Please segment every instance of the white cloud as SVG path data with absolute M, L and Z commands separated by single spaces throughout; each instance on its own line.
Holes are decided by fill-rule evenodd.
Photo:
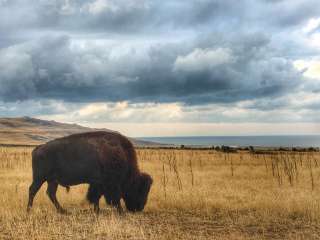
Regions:
M 67 122 L 75 122 L 88 123 L 93 121 L 98 122 L 162 122 L 181 121 L 183 116 L 184 116 L 183 112 L 182 107 L 179 103 L 159 104 L 153 103 L 130 104 L 124 101 L 125 102 L 109 103 L 102 103 L 100 102 L 88 104 L 81 106 L 80 105 L 78 109 L 74 109 L 74 105 L 72 111 L 68 111 L 67 115 L 65 110 L 60 113 L 51 115 L 40 115 L 40 117 L 49 118 L 53 118 L 60 121 Z
M 173 123 L 121 123 L 107 122 L 105 123 L 90 123 L 88 126 L 99 128 L 106 128 L 120 132 L 128 136 L 137 137 L 146 137 L 150 136 L 154 137 L 161 136 L 220 136 L 250 135 L 287 135 L 310 134 L 320 134 L 320 123 L 276 123 L 278 124 L 270 123 L 217 123 L 183 123 L 179 122 Z
M 312 48 L 313 47 L 319 49 L 320 49 L 320 33 L 315 33 L 311 35 L 309 41 L 309 42 Z
M 312 104 L 319 99 L 316 95 L 308 97 L 307 95 L 298 95 L 296 101 L 292 95 L 291 106 L 285 108 L 265 110 L 250 108 L 250 102 L 246 101 L 235 105 L 211 105 L 199 107 L 200 106 L 184 106 L 178 103 L 162 104 L 149 103 L 137 104 L 131 104 L 127 102 L 109 103 L 96 103 L 75 107 L 77 106 L 71 105 L 64 108 L 60 106 L 61 114 L 38 115 L 39 118 L 64 122 L 75 123 L 96 128 L 106 128 L 118 131 L 129 136 L 176 136 L 215 135 L 268 135 L 276 134 L 280 135 L 297 134 L 320 134 L 320 125 L 317 117 L 320 111 L 304 109 L 305 105 Z M 309 117 L 309 121 L 304 121 Z
M 191 71 L 198 71 L 207 70 L 219 65 L 229 63 L 235 60 L 235 58 L 232 54 L 231 50 L 227 48 L 207 49 L 196 48 L 192 52 L 185 56 L 178 56 L 174 64 L 174 70 Z
M 83 11 L 87 11 L 91 14 L 93 15 L 97 15 L 103 13 L 113 13 L 128 12 L 139 9 L 145 9 L 149 8 L 149 2 L 146 0 L 96 0 L 92 2 L 85 4 L 84 5 L 81 10 Z
M 52 115 L 41 115 L 42 117 L 55 119 L 66 122 L 77 122 L 86 124 L 93 123 L 106 123 L 110 122 L 135 123 L 145 123 L 152 122 L 156 123 L 191 122 L 210 122 L 214 123 L 225 122 L 284 122 L 316 122 L 319 118 L 320 106 L 318 103 L 320 99 L 317 93 L 301 93 L 267 101 L 263 99 L 259 100 L 245 101 L 234 104 L 211 104 L 203 106 L 187 106 L 180 103 L 134 103 L 125 102 L 109 103 L 111 102 L 103 103 L 99 102 L 95 103 L 78 105 L 69 105 L 62 109 L 61 113 L 57 113 Z
M 316 29 L 316 28 L 320 26 L 320 17 L 318 18 L 311 18 L 302 30 L 305 33 L 309 33 Z
M 202 106 L 187 106 L 180 103 L 165 103 L 161 104 L 149 103 L 144 103 L 134 104 L 127 102 L 119 102 L 115 103 L 105 102 L 98 102 L 89 104 L 69 103 L 54 100 L 38 101 L 33 100 L 16 103 L 8 103 L 0 102 L 1 116 L 19 116 L 30 115 L 45 119 L 71 123 L 78 123 L 82 125 L 93 127 L 103 127 L 119 131 L 130 136 L 163 136 L 186 135 L 241 135 L 274 134 L 313 134 L 320 133 L 320 106 L 319 102 L 320 98 L 319 94 L 313 93 L 314 94 L 307 93 L 293 94 L 285 99 L 275 99 L 270 102 L 266 102 L 263 100 L 245 101 L 234 104 L 213 104 Z M 275 108 L 269 107 L 275 104 Z M 282 107 L 281 103 L 286 104 Z M 279 106 L 276 104 L 280 102 Z
M 310 46 L 311 48 L 320 49 L 320 34 L 317 30 L 320 26 L 320 17 L 316 18 L 313 18 L 309 19 L 308 23 L 302 28 L 302 30 L 297 31 L 298 35 L 300 35 L 301 39 L 303 39 L 304 43 L 306 46 Z
M 60 13 L 63 15 L 70 15 L 74 14 L 76 10 L 72 5 L 71 1 L 69 0 L 65 0 L 63 5 L 61 6 Z
M 298 70 L 303 71 L 304 71 L 304 76 L 314 79 L 318 79 L 320 82 L 320 60 L 296 60 L 294 63 L 294 65 Z
M 97 0 L 92 3 L 89 3 L 88 6 L 88 11 L 92 14 L 97 14 L 101 13 L 105 11 L 108 11 L 115 12 L 119 10 L 119 7 L 112 2 L 113 1 L 105 0 Z
M 90 116 L 94 118 L 94 117 L 96 114 L 100 114 L 102 112 L 106 112 L 108 110 L 108 106 L 106 104 L 100 103 L 92 103 L 94 104 L 90 104 L 78 110 L 77 113 L 80 117 L 86 117 Z

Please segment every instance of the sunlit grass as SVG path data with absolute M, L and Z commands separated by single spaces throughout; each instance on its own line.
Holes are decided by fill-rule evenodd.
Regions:
M 303 239 L 318 238 L 320 231 L 318 227 L 320 214 L 320 157 L 319 153 L 298 153 L 288 152 L 260 155 L 245 152 L 235 153 L 224 153 L 206 150 L 167 150 L 141 149 L 137 150 L 140 168 L 151 174 L 154 180 L 148 203 L 144 212 L 137 214 L 127 213 L 120 217 L 117 212 L 106 206 L 101 199 L 102 213 L 97 218 L 85 199 L 87 185 L 72 187 L 71 192 L 67 194 L 64 188 L 59 188 L 58 197 L 61 203 L 71 213 L 67 215 L 58 215 L 45 193 L 45 184 L 37 194 L 31 214 L 27 215 L 26 208 L 28 188 L 31 181 L 31 148 L 18 148 L 0 147 L 0 239 L 158 239 L 263 239 L 274 238 Z

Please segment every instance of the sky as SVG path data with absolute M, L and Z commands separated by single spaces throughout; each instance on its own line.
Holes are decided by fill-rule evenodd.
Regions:
M 39 118 L 79 124 L 92 127 L 103 127 L 119 131 L 130 136 L 191 136 L 214 135 L 271 135 L 320 134 L 320 0 L 172 0 L 168 1 L 148 0 L 0 0 L 0 117 L 30 116 Z

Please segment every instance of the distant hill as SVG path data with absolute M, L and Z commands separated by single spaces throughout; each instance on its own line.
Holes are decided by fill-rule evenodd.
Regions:
M 75 124 L 70 124 L 62 123 L 54 121 L 50 121 L 27 117 L 22 117 L 20 118 L 0 118 L 0 144 L 5 145 L 37 145 L 42 144 L 53 139 L 77 133 L 93 131 L 102 130 L 112 132 L 112 130 L 106 129 L 98 129 L 85 127 Z M 140 146 L 159 145 L 155 143 L 133 139 L 131 137 L 131 141 L 136 145 Z

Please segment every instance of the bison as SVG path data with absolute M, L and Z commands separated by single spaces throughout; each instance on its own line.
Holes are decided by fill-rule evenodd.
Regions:
M 98 132 L 92 132 L 76 134 L 54 140 L 39 146 L 32 151 L 32 159 L 33 181 L 29 189 L 29 199 L 27 209 L 28 213 L 33 205 L 33 200 L 36 194 L 44 182 L 48 182 L 47 194 L 59 213 L 64 213 L 65 211 L 58 202 L 56 195 L 58 184 L 67 188 L 71 186 L 85 183 L 89 184 L 87 198 L 94 206 L 95 212 L 99 213 L 99 200 L 103 194 L 108 203 L 122 211 L 120 200 L 123 199 L 127 209 L 133 212 L 143 210 L 153 181 L 150 175 L 139 171 L 135 149 L 130 141 L 120 133 L 100 131 Z

